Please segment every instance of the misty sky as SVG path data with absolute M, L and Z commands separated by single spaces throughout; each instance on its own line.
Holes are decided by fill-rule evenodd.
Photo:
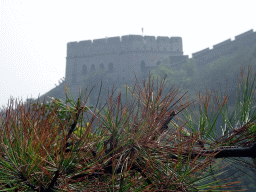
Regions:
M 161 1 L 146 1 L 142 0 L 116 1 L 107 0 L 99 1 L 94 0 L 92 1 L 86 0 L 82 1 L 46 0 L 42 1 L 36 0 L 0 0 L 0 88 L 1 92 L 0 97 L 0 108 L 7 106 L 8 100 L 11 96 L 16 99 L 25 101 L 28 98 L 37 98 L 39 94 L 42 95 L 53 88 L 65 74 L 67 43 L 74 41 L 90 40 L 131 34 L 138 35 L 142 34 L 142 28 L 144 28 L 143 35 L 156 36 L 178 36 L 182 37 L 183 43 L 183 53 L 191 58 L 192 53 L 197 52 L 208 47 L 212 50 L 212 46 L 230 38 L 233 41 L 235 36 L 252 29 L 255 31 L 256 29 L 254 0 L 245 0 L 241 1 L 233 0 L 216 0 L 212 1 L 208 0 L 183 0 L 175 1 L 171 0 Z

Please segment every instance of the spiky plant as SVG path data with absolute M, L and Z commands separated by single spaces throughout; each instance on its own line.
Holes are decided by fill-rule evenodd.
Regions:
M 216 178 L 220 173 L 212 174 L 213 170 L 217 171 L 223 168 L 214 169 L 219 163 L 216 158 L 230 157 L 226 154 L 237 154 L 231 149 L 220 149 L 220 146 L 240 144 L 242 140 L 251 140 L 243 144 L 246 148 L 239 154 L 255 158 L 252 152 L 254 146 L 248 147 L 253 141 L 254 135 L 254 122 L 255 116 L 249 120 L 239 129 L 234 130 L 241 135 L 238 141 L 232 136 L 217 142 L 210 141 L 214 123 L 210 124 L 211 120 L 202 112 L 199 123 L 200 130 L 193 129 L 192 121 L 190 113 L 185 116 L 188 120 L 182 125 L 177 125 L 172 121 L 175 116 L 189 106 L 190 102 L 178 106 L 176 101 L 171 105 L 174 100 L 177 90 L 168 93 L 160 103 L 163 85 L 161 80 L 161 87 L 154 98 L 149 74 L 149 83 L 146 88 L 144 81 L 144 93 L 138 84 L 139 95 L 135 95 L 133 89 L 132 94 L 138 98 L 138 105 L 136 115 L 133 114 L 135 106 L 122 106 L 120 93 L 117 98 L 119 102 L 112 104 L 112 95 L 101 109 L 93 112 L 85 104 L 88 98 L 84 101 L 84 106 L 81 106 L 81 93 L 76 103 L 67 96 L 66 87 L 65 92 L 67 98 L 66 106 L 59 100 L 54 100 L 48 104 L 36 102 L 26 111 L 23 104 L 19 104 L 15 112 L 10 107 L 5 110 L 6 116 L 1 122 L 3 130 L 0 134 L 1 149 L 0 166 L 0 187 L 2 191 L 117 191 L 213 191 L 227 188 L 231 185 L 242 181 L 217 185 L 221 181 Z M 93 116 L 89 121 L 85 121 L 79 116 L 85 112 L 90 112 Z M 96 131 L 92 134 L 92 125 L 96 117 L 98 125 Z M 85 128 L 80 135 L 74 134 L 79 125 Z M 219 109 L 223 114 L 227 114 L 222 108 L 227 100 L 226 98 Z M 205 149 L 202 144 L 209 141 L 212 145 Z M 105 115 L 100 118 L 96 113 L 100 114 L 102 109 Z M 185 129 L 185 124 L 192 129 L 192 133 Z M 115 119 L 113 113 L 115 109 L 117 113 Z M 241 109 L 244 113 L 249 107 Z M 108 111 L 104 106 L 108 103 Z M 211 182 L 212 177 L 217 181 Z M 208 184 L 201 184 L 208 180 Z M 172 109 L 175 104 L 177 109 Z M 237 148 L 233 150 L 243 150 Z M 243 129 L 243 133 L 239 130 Z

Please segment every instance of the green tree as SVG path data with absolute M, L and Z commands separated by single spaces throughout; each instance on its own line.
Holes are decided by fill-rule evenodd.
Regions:
M 253 158 L 254 162 L 251 166 L 255 168 L 255 153 L 256 148 L 255 137 L 255 127 L 256 111 L 252 113 L 252 93 L 254 93 L 253 84 L 249 85 L 249 76 L 242 83 L 241 89 L 243 94 L 242 101 L 238 98 L 235 109 L 232 114 L 236 114 L 234 118 L 230 117 L 226 107 L 227 98 L 219 103 L 219 107 L 213 117 L 207 114 L 207 110 L 210 99 L 206 93 L 206 98 L 202 98 L 204 106 L 199 109 L 199 119 L 197 119 L 193 111 L 188 112 L 191 102 L 183 103 L 180 97 L 178 101 L 173 101 L 177 91 L 173 91 L 160 102 L 163 85 L 155 93 L 149 77 L 150 86 L 145 87 L 145 93 L 139 86 L 140 94 L 131 94 L 137 98 L 137 106 L 129 110 L 121 108 L 120 95 L 117 103 L 108 102 L 108 111 L 104 106 L 99 110 L 90 111 L 90 107 L 85 105 L 81 106 L 81 93 L 77 102 L 67 96 L 66 105 L 57 99 L 48 104 L 32 104 L 32 110 L 22 111 L 23 107 L 18 105 L 17 110 L 21 112 L 9 115 L 10 108 L 6 109 L 7 115 L 2 121 L 3 130 L 0 134 L 1 148 L 0 167 L 0 188 L 4 191 L 10 190 L 23 191 L 79 191 L 87 189 L 99 191 L 149 191 L 165 190 L 182 191 L 201 191 L 221 189 L 230 191 L 228 181 L 220 180 L 218 171 L 223 167 L 216 167 L 222 158 L 236 161 L 235 157 L 246 157 Z M 216 117 L 221 114 L 224 118 L 228 128 L 223 129 L 223 137 L 217 138 L 214 128 Z M 85 129 L 81 137 L 74 137 L 78 122 Z M 89 121 L 84 121 L 79 114 L 87 111 L 94 115 Z M 186 120 L 182 125 L 172 120 L 181 112 Z M 100 122 L 94 134 L 90 134 L 92 129 L 92 122 L 97 118 Z M 228 132 L 237 121 L 241 121 L 241 126 Z M 120 116 L 114 116 L 113 111 L 121 112 Z M 34 116 L 43 116 L 41 120 L 37 120 Z M 195 124 L 199 124 L 199 130 L 195 130 Z M 32 116 L 30 111 L 36 111 L 36 115 Z M 17 125 L 15 120 L 21 120 L 21 124 Z M 102 109 L 105 115 L 99 114 Z M 179 100 L 183 105 L 177 105 Z M 137 110 L 134 116 L 133 110 Z M 190 132 L 186 127 L 191 128 Z M 44 117 L 48 110 L 48 115 Z M 246 90 L 250 90 L 249 94 Z

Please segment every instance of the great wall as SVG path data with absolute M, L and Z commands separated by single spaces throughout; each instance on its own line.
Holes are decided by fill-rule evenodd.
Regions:
M 228 39 L 220 43 L 213 45 L 212 49 L 207 48 L 197 52 L 193 53 L 191 58 L 183 54 L 182 37 L 162 37 L 134 35 L 128 35 L 120 37 L 115 37 L 75 42 L 71 42 L 67 44 L 66 71 L 65 84 L 69 87 L 71 92 L 76 96 L 78 96 L 78 90 L 88 76 L 94 74 L 95 71 L 100 70 L 105 71 L 101 77 L 106 82 L 115 82 L 115 85 L 122 84 L 126 82 L 130 83 L 134 81 L 134 71 L 139 80 L 148 77 L 148 72 L 158 68 L 160 64 L 162 64 L 163 59 L 168 58 L 170 62 L 168 65 L 173 66 L 176 70 L 180 69 L 183 63 L 193 59 L 195 62 L 200 72 L 205 65 L 217 59 L 222 56 L 226 56 L 231 55 L 244 45 L 251 46 L 256 43 L 256 33 L 252 29 L 236 36 L 235 35 L 235 40 Z
M 192 58 L 188 58 L 187 56 L 183 56 L 182 48 L 182 40 L 180 37 L 179 40 L 180 44 L 174 45 L 174 46 L 170 44 L 170 49 L 167 42 L 160 50 L 154 50 L 157 46 L 152 46 L 146 47 L 137 46 L 135 50 L 124 51 L 124 48 L 121 48 L 119 53 L 114 53 L 119 56 L 119 59 L 123 62 L 126 58 L 128 63 L 134 62 L 134 58 L 131 56 L 134 54 L 138 55 L 136 63 L 139 64 L 138 67 L 134 68 L 141 75 L 140 79 L 148 76 L 148 70 L 157 69 L 159 65 L 166 56 L 170 59 L 170 64 L 177 70 L 181 69 L 182 64 L 189 60 L 193 60 L 197 66 L 200 71 L 204 66 L 216 60 L 222 56 L 230 56 L 238 50 L 245 45 L 251 47 L 256 45 L 256 32 L 253 32 L 253 29 L 246 32 L 239 35 L 235 36 L 235 40 L 231 41 L 231 39 L 226 40 L 213 46 L 213 49 L 207 48 L 192 54 Z M 91 58 L 97 58 L 104 57 L 104 59 L 101 59 L 102 63 L 98 62 L 91 62 L 87 67 L 92 69 L 88 73 L 92 72 L 108 63 L 111 59 L 110 60 L 109 54 L 114 54 L 109 51 L 112 49 L 104 47 L 108 53 L 104 54 L 104 49 L 96 49 L 97 46 L 91 46 L 90 50 L 84 53 L 79 49 L 74 48 L 80 43 L 69 43 L 67 51 L 67 57 L 66 78 L 64 77 L 59 81 L 59 85 L 52 89 L 48 92 L 39 97 L 40 101 L 43 102 L 43 98 L 46 97 L 46 101 L 51 100 L 45 96 L 57 98 L 65 101 L 64 85 L 69 83 L 71 90 L 73 90 L 72 94 L 76 102 L 78 94 L 77 95 L 78 86 L 83 76 L 83 70 L 81 70 L 83 63 L 81 63 L 86 57 L 89 62 Z M 108 73 L 113 74 L 114 69 L 119 70 L 117 66 L 111 65 L 108 69 L 104 74 L 104 77 L 113 77 L 113 75 L 107 76 Z M 72 69 L 72 65 L 77 66 L 80 61 L 80 66 L 76 68 L 76 72 L 78 75 L 74 82 L 72 82 L 75 73 L 71 73 Z M 151 53 L 153 55 L 153 51 L 159 57 L 155 57 L 155 61 L 146 62 Z M 31 101 L 36 101 L 37 98 L 33 99 L 27 99 L 27 104 Z M 92 52 L 96 52 L 98 50 L 98 54 L 91 54 Z M 92 42 L 96 44 L 97 40 L 95 40 Z M 95 68 L 91 67 L 94 63 Z M 176 45 L 178 49 L 174 50 Z M 82 57 L 81 53 L 85 54 Z M 229 166 L 232 167 L 233 163 Z M 111 50 L 117 50 L 116 48 Z M 99 84 L 96 85 L 99 87 Z M 115 63 L 111 61 L 113 64 Z M 5 117 L 3 114 L 3 118 Z M 84 118 L 88 118 L 84 116 Z M 128 54 L 125 56 L 123 55 Z
M 229 56 L 231 55 L 245 45 L 250 47 L 256 44 L 256 33 L 252 29 L 244 33 L 237 35 L 234 40 L 228 39 L 220 43 L 213 45 L 212 49 L 207 48 L 192 54 L 192 58 L 183 55 L 182 37 L 161 37 L 134 35 L 128 35 L 120 37 L 115 37 L 75 42 L 71 42 L 67 44 L 66 71 L 66 76 L 59 83 L 59 85 L 39 97 L 40 101 L 43 102 L 43 98 L 46 97 L 46 101 L 51 101 L 47 96 L 65 100 L 64 87 L 66 84 L 74 98 L 77 99 L 78 95 L 79 85 L 83 88 L 83 83 L 85 79 L 99 69 L 103 69 L 103 73 L 98 78 L 104 79 L 110 88 L 113 82 L 116 87 L 121 84 L 125 84 L 125 82 L 134 83 L 134 71 L 139 81 L 148 77 L 148 72 L 158 68 L 162 61 L 167 57 L 170 61 L 169 66 L 173 66 L 177 70 L 181 69 L 182 64 L 190 60 L 194 61 L 199 71 L 203 69 L 203 67 L 222 56 Z M 99 81 L 95 81 L 95 86 L 98 88 L 93 92 L 98 94 L 100 85 Z M 91 98 L 90 104 L 95 105 L 97 98 Z M 38 97 L 27 99 L 27 103 L 30 101 L 36 101 Z M 101 101 L 105 101 L 101 97 Z

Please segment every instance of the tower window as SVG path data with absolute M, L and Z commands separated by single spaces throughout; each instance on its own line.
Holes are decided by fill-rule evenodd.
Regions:
M 145 61 L 142 61 L 141 64 L 141 70 L 142 72 L 146 72 Z
M 94 63 L 91 67 L 91 72 L 95 72 L 95 68 Z
M 82 75 L 86 75 L 87 73 L 87 69 L 86 65 L 83 65 L 82 70 Z
M 102 70 L 104 70 L 104 66 L 101 62 L 100 66 L 100 70 L 104 71 Z
M 113 63 L 109 63 L 108 67 L 109 73 L 113 73 Z

